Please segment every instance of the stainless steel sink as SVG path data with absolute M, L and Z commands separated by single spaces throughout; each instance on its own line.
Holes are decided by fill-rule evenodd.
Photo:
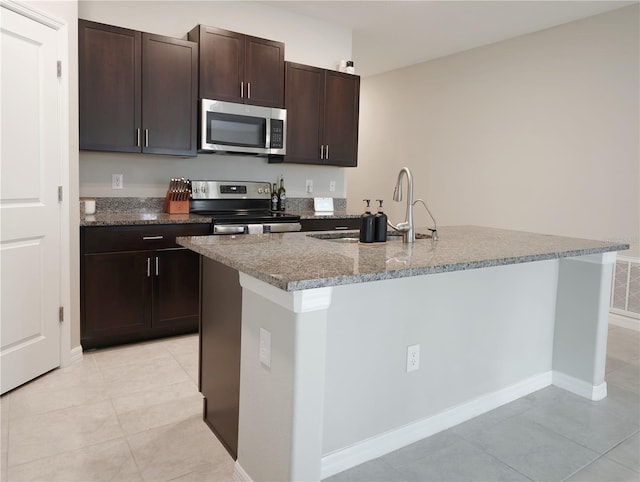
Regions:
M 307 234 L 307 236 L 318 239 L 341 243 L 359 243 L 359 233 L 351 231 L 352 232 L 333 232 L 329 233 Z M 402 234 L 394 232 L 387 232 L 387 242 L 402 242 L 403 238 Z M 415 234 L 416 239 L 430 239 L 432 235 L 417 233 Z M 362 243 L 365 244 L 374 244 L 372 243 Z

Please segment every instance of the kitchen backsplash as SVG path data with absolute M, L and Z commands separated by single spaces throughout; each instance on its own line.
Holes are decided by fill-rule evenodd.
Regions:
M 170 178 L 183 177 L 194 180 L 202 179 L 217 180 L 278 182 L 280 175 L 284 176 L 285 186 L 289 197 L 327 197 L 346 198 L 346 169 L 332 166 L 314 166 L 278 164 L 268 164 L 266 160 L 254 157 L 201 154 L 197 158 L 178 159 L 167 156 L 159 156 L 135 154 L 118 154 L 80 151 L 80 197 L 162 197 L 166 191 Z M 122 189 L 112 189 L 112 174 L 123 174 Z M 306 192 L 306 180 L 313 181 L 313 193 Z M 334 191 L 330 191 L 333 181 Z

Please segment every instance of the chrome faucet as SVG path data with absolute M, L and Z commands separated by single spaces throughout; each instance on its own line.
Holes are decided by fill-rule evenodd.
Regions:
M 403 243 L 412 243 L 416 240 L 413 222 L 413 177 L 411 172 L 408 167 L 403 167 L 399 173 L 393 196 L 393 200 L 397 202 L 401 201 L 403 196 L 402 189 L 402 181 L 403 177 L 407 177 L 407 188 L 408 192 L 407 197 L 407 203 L 405 221 L 395 225 L 388 223 L 390 227 L 397 231 L 402 233 L 403 237 Z

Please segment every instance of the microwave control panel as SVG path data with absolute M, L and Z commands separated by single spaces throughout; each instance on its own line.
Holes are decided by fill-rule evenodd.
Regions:
M 281 149 L 284 147 L 283 142 L 283 132 L 284 124 L 283 120 L 279 119 L 271 119 L 270 128 L 270 148 Z

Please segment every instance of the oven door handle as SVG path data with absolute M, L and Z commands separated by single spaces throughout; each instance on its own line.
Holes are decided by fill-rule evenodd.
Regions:
M 265 228 L 265 233 L 267 230 L 272 233 L 285 232 L 296 232 L 301 231 L 301 223 L 295 222 L 284 222 L 282 223 L 268 223 L 264 224 Z
M 245 225 L 213 225 L 213 234 L 245 234 Z

